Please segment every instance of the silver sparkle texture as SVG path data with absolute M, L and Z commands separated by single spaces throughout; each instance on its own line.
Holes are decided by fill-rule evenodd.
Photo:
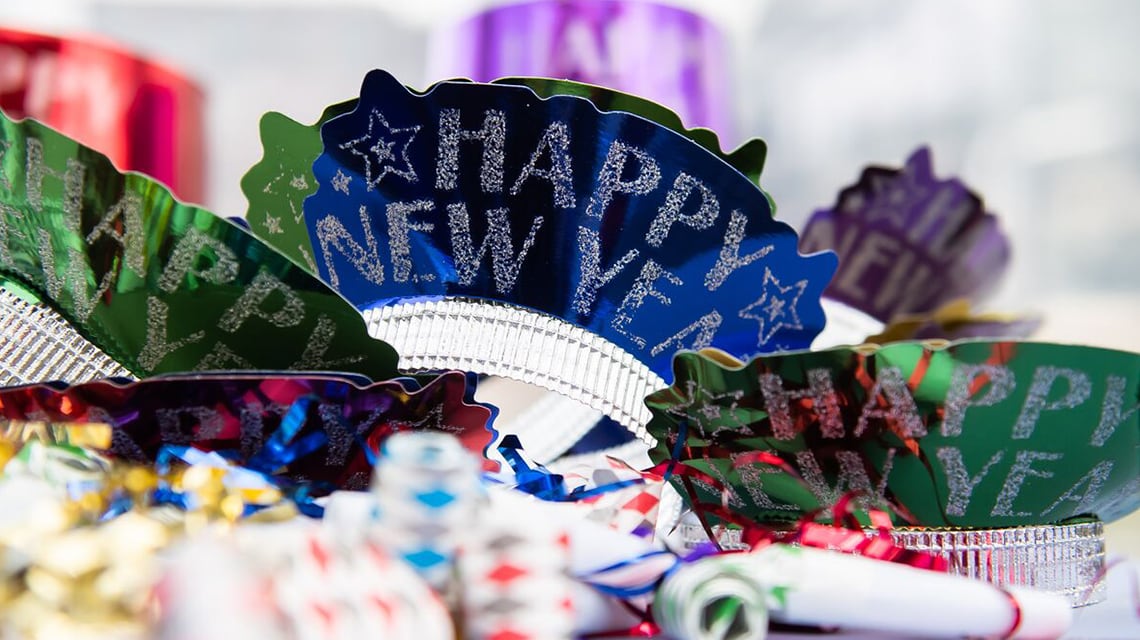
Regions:
M 28 302 L 0 287 L 0 384 L 7 386 L 54 380 L 76 383 L 107 377 L 133 377 L 127 370 L 84 338 L 60 316 L 48 307 Z
M 643 401 L 648 394 L 667 386 L 662 378 L 651 371 L 629 353 L 595 334 L 555 317 L 489 300 L 455 297 L 377 307 L 365 311 L 364 316 L 371 336 L 389 343 L 400 353 L 401 369 L 410 371 L 458 369 L 518 380 L 555 391 L 600 411 L 628 428 L 652 447 L 657 441 L 644 429 L 651 416 Z
M 896 527 L 889 532 L 894 543 L 904 548 L 940 555 L 948 561 L 950 573 L 991 583 L 1000 586 L 1020 586 L 1034 588 L 1066 597 L 1075 608 L 1102 602 L 1107 596 L 1106 582 L 1101 578 L 1105 569 L 1105 541 L 1103 524 L 1097 520 L 1066 524 L 987 529 Z M 684 546 L 691 549 L 709 540 L 701 524 L 683 523 L 679 526 Z M 717 531 L 719 545 L 726 550 L 739 550 L 748 548 L 742 543 L 739 529 L 721 529 Z M 875 530 L 866 530 L 867 537 L 878 535 Z

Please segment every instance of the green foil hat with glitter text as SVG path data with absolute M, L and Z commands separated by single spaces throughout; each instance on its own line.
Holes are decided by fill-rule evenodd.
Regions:
M 936 344 L 905 341 L 880 347 L 840 348 L 757 357 L 743 365 L 718 352 L 680 352 L 674 359 L 675 384 L 646 398 L 654 417 L 647 428 L 659 441 L 651 456 L 656 463 L 673 459 L 699 473 L 677 473 L 673 481 L 692 486 L 700 503 L 726 506 L 735 513 L 757 522 L 791 521 L 857 491 L 871 499 L 863 504 L 888 508 L 899 524 L 990 528 L 1053 523 L 1090 515 L 1109 522 L 1140 507 L 1140 354 L 1086 347 L 1042 343 L 975 341 Z M 777 455 L 783 464 L 767 464 L 757 451 Z
M 142 174 L 118 172 L 106 157 L 33 120 L 14 121 L 0 114 L 0 274 L 21 282 L 71 322 L 88 339 L 136 375 L 195 370 L 246 369 L 293 369 L 349 371 L 381 380 L 396 375 L 397 356 L 391 346 L 368 337 L 360 314 L 334 291 L 241 228 L 205 210 L 176 201 L 166 188 Z

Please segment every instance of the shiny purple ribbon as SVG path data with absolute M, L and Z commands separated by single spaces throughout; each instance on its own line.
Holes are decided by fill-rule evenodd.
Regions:
M 505 76 L 530 76 L 566 79 L 606 86 L 651 99 L 675 110 L 688 127 L 707 127 L 719 133 L 722 139 L 731 138 L 732 118 L 726 63 L 728 58 L 727 41 L 716 25 L 699 15 L 681 8 L 652 3 L 611 0 L 542 0 L 493 8 L 433 34 L 429 56 L 429 74 L 431 81 L 461 76 L 485 83 Z

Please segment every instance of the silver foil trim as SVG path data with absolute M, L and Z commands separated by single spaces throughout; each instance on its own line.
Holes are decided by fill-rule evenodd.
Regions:
M 49 307 L 27 302 L 0 286 L 0 385 L 8 386 L 57 380 L 78 383 L 108 377 L 135 377 L 116 361 L 84 338 L 65 320 Z
M 400 368 L 407 371 L 458 369 L 518 380 L 557 392 L 599 411 L 628 428 L 651 447 L 657 443 L 644 428 L 651 416 L 643 401 L 647 395 L 667 386 L 664 380 L 622 348 L 582 328 L 550 315 L 490 300 L 463 298 L 444 298 L 437 300 L 412 302 L 374 308 L 363 312 L 370 335 L 391 344 L 400 355 Z
M 951 573 L 984 581 L 1000 586 L 1025 586 L 1064 596 L 1076 607 L 1095 604 L 1107 598 L 1104 527 L 1098 520 L 1068 524 L 986 529 L 899 527 L 890 531 L 894 542 L 904 548 L 932 553 L 948 560 Z M 680 527 L 685 548 L 692 548 L 709 540 L 700 524 L 682 523 Z M 723 549 L 744 549 L 739 530 L 727 529 L 717 534 Z M 872 531 L 867 531 L 868 536 L 877 535 Z

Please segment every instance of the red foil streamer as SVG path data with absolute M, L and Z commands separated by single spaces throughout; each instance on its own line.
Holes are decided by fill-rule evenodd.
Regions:
M 91 39 L 65 38 L 0 28 L 0 108 L 14 118 L 32 117 L 109 156 L 119 169 L 143 172 L 166 184 L 183 201 L 202 202 L 204 198 L 203 92 L 184 75 L 113 45 Z

